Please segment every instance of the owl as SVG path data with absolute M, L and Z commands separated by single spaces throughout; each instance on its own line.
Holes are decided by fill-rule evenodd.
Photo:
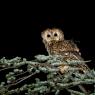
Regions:
M 59 29 L 55 28 L 49 29 L 49 28 L 45 30 L 41 33 L 41 35 L 42 39 L 46 49 L 47 49 L 48 54 L 51 55 L 59 55 L 63 56 L 65 60 L 70 60 L 70 61 L 74 60 L 83 61 L 84 60 L 81 56 L 81 54 L 78 47 L 77 46 L 73 41 L 69 40 L 65 40 L 63 31 Z M 89 69 L 87 65 L 84 63 L 80 64 L 82 63 L 78 64 L 78 68 L 79 67 L 83 70 L 88 70 Z
M 56 55 L 54 54 L 58 55 L 63 54 L 66 52 L 76 52 L 80 54 L 79 49 L 75 43 L 73 41 L 69 40 L 65 40 L 64 37 L 64 32 L 63 34 L 62 30 L 54 28 L 52 29 L 46 29 L 46 30 L 42 32 L 41 37 L 42 35 L 43 43 L 45 44 L 45 48 L 46 48 L 50 56 L 51 55 Z

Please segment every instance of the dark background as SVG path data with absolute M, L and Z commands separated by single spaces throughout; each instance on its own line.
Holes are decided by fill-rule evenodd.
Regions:
M 51 28 L 54 27 L 59 28 L 63 30 L 65 34 L 65 38 L 74 40 L 74 41 L 78 46 L 79 47 L 82 54 L 82 57 L 86 60 L 92 60 L 92 62 L 88 65 L 92 68 L 93 68 L 95 61 L 94 63 L 95 52 L 94 39 L 95 41 L 94 30 L 95 32 L 94 25 L 94 12 L 91 11 L 87 9 L 88 10 L 82 10 L 72 11 L 72 9 L 66 12 L 64 10 L 62 13 L 58 13 L 50 14 L 51 13 L 43 14 L 40 13 L 36 14 L 31 11 L 33 10 L 30 10 L 28 11 L 22 8 L 20 9 L 15 9 L 11 7 L 11 8 L 0 9 L 2 10 L 0 20 L 1 25 L 0 32 L 0 58 L 4 57 L 5 56 L 7 58 L 13 58 L 17 56 L 22 57 L 24 57 L 30 60 L 36 55 L 39 54 L 47 54 L 43 43 L 42 42 L 41 37 L 40 35 L 43 30 L 47 28 Z

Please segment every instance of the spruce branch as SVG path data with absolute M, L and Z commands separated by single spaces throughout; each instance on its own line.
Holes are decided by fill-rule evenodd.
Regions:
M 0 94 L 3 95 L 21 94 L 21 93 L 24 95 L 24 94 L 29 95 L 47 95 L 51 93 L 53 94 L 51 95 L 61 95 L 59 94 L 65 91 L 65 90 L 73 95 L 94 95 L 95 93 L 94 88 L 95 90 L 95 71 L 93 70 L 88 71 L 84 73 L 82 72 L 81 74 L 80 70 L 81 69 L 75 66 L 78 64 L 82 64 L 82 62 L 89 62 L 87 61 L 74 61 L 76 60 L 66 62 L 62 57 L 57 55 L 53 56 L 37 55 L 36 57 L 35 55 L 35 60 L 27 61 L 27 59 L 18 57 L 14 58 L 9 60 L 4 57 L 0 60 L 0 78 L 1 76 L 0 83 Z M 89 94 L 85 87 L 84 85 L 92 85 L 93 88 L 92 89 Z M 77 90 L 73 88 L 76 87 L 80 88 L 80 90 Z M 63 74 L 61 71 L 59 70 L 63 70 Z M 67 66 L 68 66 L 68 68 L 64 68 Z M 81 88 L 80 85 L 82 85 L 83 86 Z M 22 85 L 19 84 L 23 83 L 22 84 Z

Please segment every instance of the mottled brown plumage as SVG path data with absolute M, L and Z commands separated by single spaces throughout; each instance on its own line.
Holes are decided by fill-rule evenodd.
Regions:
M 50 56 L 51 55 L 62 55 L 63 56 L 65 60 L 74 60 L 83 61 L 83 57 L 82 59 L 79 49 L 75 43 L 73 41 L 69 40 L 65 40 L 64 38 L 64 34 L 62 30 L 54 28 L 50 29 L 46 29 L 45 31 L 43 31 L 41 35 L 43 39 L 43 43 L 44 43 L 47 50 Z M 89 69 L 88 68 L 88 66 L 84 63 L 80 64 L 78 64 L 79 67 L 85 70 Z
M 68 40 L 63 40 L 65 41 L 51 41 L 51 43 L 49 45 L 47 42 L 46 46 L 48 53 L 51 55 L 59 54 L 59 55 L 65 52 L 70 52 L 74 51 L 79 52 L 79 50 L 76 45 L 76 43 L 75 45 L 72 41 Z

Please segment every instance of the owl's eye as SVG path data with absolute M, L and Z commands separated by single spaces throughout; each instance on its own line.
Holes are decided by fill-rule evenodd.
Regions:
M 50 35 L 50 34 L 48 34 L 47 36 L 49 39 Z
M 57 35 L 58 37 L 57 33 L 54 33 L 55 38 Z

